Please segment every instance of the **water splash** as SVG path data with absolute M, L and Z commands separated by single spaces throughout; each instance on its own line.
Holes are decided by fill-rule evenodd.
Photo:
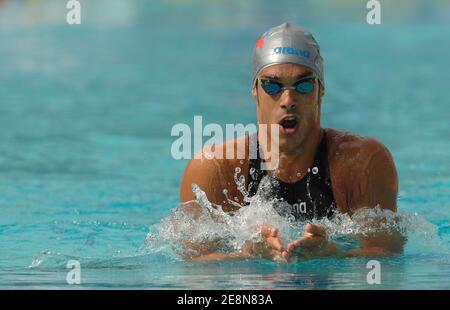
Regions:
M 289 209 L 286 202 L 276 199 L 274 193 L 276 180 L 267 176 L 262 178 L 256 195 L 250 197 L 245 189 L 245 178 L 239 175 L 242 171 L 238 168 L 235 172 L 235 181 L 244 198 L 245 207 L 231 197 L 226 189 L 222 191 L 228 203 L 236 207 L 237 211 L 226 213 L 221 206 L 210 202 L 205 192 L 193 183 L 192 190 L 195 195 L 195 200 L 181 204 L 173 210 L 170 215 L 151 227 L 144 244 L 138 249 L 134 248 L 118 255 L 99 257 L 95 254 L 90 258 L 84 250 L 84 257 L 76 257 L 47 250 L 40 253 L 30 264 L 28 268 L 64 268 L 68 259 L 75 259 L 81 261 L 84 267 L 103 268 L 102 266 L 121 267 L 127 266 L 131 268 L 157 261 L 165 261 L 169 262 L 180 261 L 184 255 L 194 255 L 208 247 L 217 251 L 230 252 L 240 250 L 247 240 L 258 241 L 261 237 L 258 228 L 265 223 L 279 229 L 282 240 L 286 244 L 302 236 L 306 222 L 296 221 L 294 217 L 288 214 L 283 214 L 280 210 Z M 405 254 L 421 254 L 425 253 L 450 254 L 448 247 L 440 238 L 437 227 L 418 215 L 404 212 L 396 213 L 378 208 L 365 208 L 357 211 L 351 216 L 337 212 L 332 219 L 313 220 L 309 222 L 325 227 L 329 239 L 345 249 L 359 247 L 358 236 L 370 234 L 379 231 L 400 231 L 408 240 L 405 249 Z M 110 223 L 90 222 L 82 223 L 73 221 L 74 226 L 110 227 Z M 92 232 L 87 231 L 84 246 L 92 247 L 98 243 Z M 126 224 L 118 226 L 121 230 L 129 227 Z M 146 227 L 133 227 L 144 231 Z M 203 243 L 203 247 L 195 246 Z
M 39 266 L 45 261 L 46 261 L 47 257 L 48 257 L 53 254 L 49 251 L 47 250 L 43 250 L 36 258 L 35 257 L 29 266 L 27 267 L 30 268 L 35 268 Z
M 287 204 L 274 198 L 272 191 L 273 185 L 268 178 L 263 178 L 257 194 L 253 197 L 243 196 L 248 205 L 242 206 L 233 201 L 234 205 L 242 207 L 234 212 L 227 213 L 222 210 L 221 206 L 212 204 L 208 199 L 205 192 L 194 184 L 192 188 L 197 200 L 181 204 L 173 210 L 171 215 L 152 227 L 145 244 L 141 250 L 146 253 L 165 253 L 170 256 L 188 254 L 195 254 L 199 249 L 186 248 L 184 244 L 209 244 L 219 251 L 230 252 L 239 250 L 247 240 L 256 240 L 260 238 L 258 227 L 264 224 L 270 225 L 279 229 L 282 239 L 286 244 L 300 237 L 303 233 L 305 225 L 311 222 L 325 227 L 329 239 L 342 248 L 358 247 L 358 236 L 371 234 L 380 231 L 391 233 L 395 231 L 401 233 L 408 240 L 405 250 L 408 254 L 428 252 L 450 252 L 441 240 L 437 232 L 437 227 L 416 214 L 406 213 L 397 213 L 377 207 L 359 209 L 352 216 L 337 212 L 334 217 L 302 222 L 288 216 L 281 216 L 278 210 L 283 208 L 282 203 Z M 239 182 L 243 181 L 239 178 L 235 179 Z

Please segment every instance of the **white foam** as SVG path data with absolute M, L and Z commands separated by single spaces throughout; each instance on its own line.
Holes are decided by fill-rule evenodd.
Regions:
M 281 204 L 287 204 L 274 198 L 272 184 L 267 176 L 262 179 L 257 194 L 250 198 L 245 189 L 245 180 L 243 176 L 237 177 L 241 170 L 236 170 L 235 179 L 238 188 L 244 196 L 246 207 L 228 198 L 228 191 L 224 190 L 225 195 L 230 203 L 240 208 L 235 212 L 225 213 L 221 206 L 212 204 L 208 199 L 206 193 L 194 183 L 192 188 L 197 200 L 182 204 L 173 210 L 170 216 L 162 220 L 159 224 L 152 227 L 152 239 L 146 243 L 146 250 L 152 252 L 161 252 L 162 247 L 166 249 L 169 243 L 175 252 L 186 251 L 183 246 L 184 242 L 200 243 L 218 241 L 218 250 L 225 251 L 235 251 L 240 249 L 247 240 L 256 240 L 260 238 L 258 229 L 262 224 L 270 225 L 278 229 L 283 242 L 287 244 L 303 235 L 304 226 L 310 222 L 321 225 L 326 229 L 328 238 L 342 247 L 353 247 L 358 246 L 357 237 L 379 231 L 392 232 L 397 231 L 408 238 L 408 244 L 406 248 L 409 252 L 422 251 L 426 249 L 431 251 L 447 249 L 440 240 L 435 226 L 416 214 L 397 213 L 377 207 L 359 209 L 352 216 L 337 212 L 332 219 L 326 218 L 304 222 L 296 221 L 291 217 L 283 217 L 276 210 L 282 208 Z M 197 216 L 187 211 L 192 204 L 198 205 L 201 211 Z

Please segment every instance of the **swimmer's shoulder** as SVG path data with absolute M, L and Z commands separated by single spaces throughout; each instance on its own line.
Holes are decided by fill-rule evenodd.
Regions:
M 328 156 L 333 186 L 333 191 L 339 200 L 345 201 L 345 205 L 350 205 L 355 196 L 365 195 L 364 189 L 369 189 L 371 185 L 377 183 L 379 187 L 386 187 L 392 192 L 396 192 L 398 184 L 396 168 L 391 154 L 385 145 L 376 139 L 371 137 L 365 137 L 349 132 L 326 128 L 327 136 Z
M 180 192 L 180 197 L 181 201 L 187 201 L 195 199 L 191 189 L 194 183 L 200 187 L 206 194 L 209 200 L 217 204 L 223 204 L 226 198 L 222 191 L 225 189 L 229 192 L 230 197 L 240 196 L 236 188 L 236 184 L 234 180 L 235 176 L 244 175 L 248 168 L 248 155 L 245 151 L 248 147 L 248 136 L 242 136 L 219 143 L 205 146 L 197 153 L 187 166 L 183 176 Z M 238 156 L 238 150 L 244 148 L 244 152 L 243 156 Z
M 330 164 L 336 166 L 338 165 L 347 168 L 350 166 L 357 167 L 365 164 L 372 159 L 374 155 L 381 153 L 381 157 L 390 157 L 390 154 L 386 146 L 376 139 L 372 137 L 365 137 L 349 132 L 328 128 L 326 129 L 327 136 L 328 156 Z

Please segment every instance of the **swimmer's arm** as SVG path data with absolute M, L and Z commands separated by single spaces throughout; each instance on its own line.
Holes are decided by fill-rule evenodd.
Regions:
M 200 152 L 190 161 L 184 173 L 181 184 L 180 191 L 180 202 L 186 203 L 185 210 L 193 215 L 194 219 L 198 220 L 202 212 L 202 208 L 199 204 L 195 202 L 196 197 L 192 190 L 192 184 L 197 184 L 205 193 L 210 202 L 216 204 L 223 204 L 223 191 L 224 187 L 222 183 L 224 176 L 221 172 L 220 165 L 223 163 L 215 159 L 198 159 Z M 184 259 L 194 261 L 211 261 L 234 260 L 244 259 L 248 256 L 240 252 L 232 253 L 222 253 L 217 251 L 219 242 L 207 242 L 199 243 L 185 242 L 183 246 L 189 251 L 182 254 Z
M 268 225 L 261 225 L 261 233 L 262 241 L 260 242 L 247 241 L 239 251 L 228 253 L 219 252 L 219 248 L 221 247 L 221 240 L 216 240 L 201 242 L 193 242 L 187 241 L 183 242 L 181 250 L 177 252 L 185 259 L 192 261 L 214 261 L 237 260 L 242 260 L 260 257 L 271 259 L 276 259 L 280 262 L 285 262 L 287 253 L 286 254 L 285 248 L 280 238 L 278 230 Z M 195 221 L 199 218 L 202 211 L 201 206 L 195 201 L 190 201 L 183 205 L 185 211 L 193 215 Z M 176 229 L 177 226 L 175 222 L 173 225 Z
M 244 260 L 250 258 L 250 256 L 240 252 L 228 253 L 212 252 L 214 253 L 203 254 L 198 256 L 190 257 L 185 257 L 185 259 L 193 261 L 201 262 L 216 261 L 221 261 L 240 260 Z
M 381 143 L 371 138 L 366 144 L 366 146 L 372 155 L 368 159 L 365 169 L 361 169 L 361 177 L 356 182 L 350 207 L 353 212 L 361 208 L 367 207 L 374 208 L 378 205 L 381 209 L 390 210 L 396 213 L 397 209 L 398 179 L 397 172 L 391 154 Z M 405 239 L 400 232 L 394 230 L 387 232 L 379 232 L 365 236 L 358 236 L 360 248 L 350 250 L 345 254 L 348 256 L 384 256 L 402 253 Z
M 248 243 L 239 251 L 228 253 L 219 252 L 218 250 L 220 246 L 220 239 L 215 241 L 200 242 L 184 242 L 183 245 L 184 250 L 180 254 L 185 260 L 206 262 L 207 261 L 245 260 L 253 257 L 249 248 L 249 244 Z
M 186 211 L 191 213 L 196 221 L 202 213 L 202 207 L 195 201 L 196 197 L 192 190 L 192 184 L 197 184 L 205 193 L 209 201 L 213 204 L 229 207 L 226 209 L 233 209 L 233 206 L 228 205 L 223 190 L 234 184 L 234 167 L 239 166 L 237 162 L 233 162 L 233 160 L 206 159 L 197 159 L 193 158 L 190 162 L 185 170 L 181 184 L 180 193 L 180 201 L 185 204 Z M 195 261 L 212 261 L 235 260 L 241 260 L 258 257 L 262 257 L 271 259 L 275 257 L 282 261 L 282 257 L 285 250 L 280 238 L 278 234 L 278 230 L 262 224 L 261 231 L 264 241 L 256 244 L 251 242 L 247 242 L 240 251 L 236 251 L 232 253 L 225 253 L 219 252 L 220 240 L 200 243 L 185 242 L 183 245 L 186 250 L 182 255 L 185 259 Z M 208 152 L 206 146 L 203 152 Z M 220 219 L 215 218 L 218 222 Z
M 186 241 L 182 243 L 181 251 L 177 251 L 185 260 L 198 261 L 213 261 L 234 260 L 245 259 L 248 257 L 243 253 L 239 252 L 231 253 L 223 253 L 218 251 L 221 245 L 221 240 L 215 240 L 213 241 L 196 242 Z M 192 215 L 195 220 L 198 220 L 202 211 L 200 206 L 194 201 L 190 201 L 184 205 L 184 210 Z M 178 227 L 177 223 L 173 223 L 173 227 Z M 181 234 L 182 232 L 178 231 L 177 233 Z
M 208 241 L 204 242 L 191 242 L 187 241 L 182 244 L 182 251 L 178 253 L 186 260 L 201 262 L 216 261 L 245 260 L 260 257 L 271 259 L 278 259 L 279 262 L 286 262 L 286 253 L 285 248 L 280 238 L 278 230 L 268 225 L 261 225 L 261 233 L 262 239 L 261 243 L 256 243 L 252 241 L 247 241 L 239 251 L 228 253 L 218 252 L 221 245 L 221 240 Z M 201 206 L 195 201 L 191 201 L 184 204 L 184 210 L 192 214 L 193 214 L 194 219 L 198 219 L 201 213 Z
M 398 178 L 395 166 L 389 151 L 380 143 L 373 139 L 367 139 L 361 147 L 359 154 L 360 158 L 356 158 L 354 162 L 362 162 L 363 166 L 357 165 L 354 166 L 359 177 L 353 178 L 349 195 L 348 204 L 350 216 L 359 209 L 379 207 L 386 210 L 397 211 Z M 302 258 L 333 257 L 352 257 L 385 256 L 394 255 L 402 252 L 405 239 L 398 230 L 384 231 L 380 231 L 370 234 L 357 236 L 359 247 L 351 249 L 341 249 L 335 244 L 329 241 L 324 228 L 319 225 L 310 225 L 305 226 L 304 235 L 298 239 L 288 244 L 288 251 L 294 255 L 299 253 Z

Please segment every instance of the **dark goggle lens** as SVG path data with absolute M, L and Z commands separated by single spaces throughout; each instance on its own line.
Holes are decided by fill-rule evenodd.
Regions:
M 264 90 L 267 94 L 272 95 L 279 93 L 281 89 L 281 87 L 279 84 L 272 82 L 268 81 L 264 81 L 262 84 L 262 86 Z
M 307 94 L 313 91 L 314 87 L 312 80 L 305 80 L 307 81 L 303 81 L 296 85 L 296 89 L 299 93 L 306 94 Z

